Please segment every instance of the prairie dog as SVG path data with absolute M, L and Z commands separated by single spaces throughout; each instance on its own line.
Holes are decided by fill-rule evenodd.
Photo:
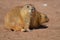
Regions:
M 48 17 L 44 14 L 38 12 L 34 6 L 30 4 L 27 4 L 23 6 L 21 7 L 22 6 L 18 6 L 14 8 L 10 11 L 9 11 L 5 17 L 5 27 L 10 30 L 19 31 L 29 31 L 29 27 L 32 26 L 33 27 L 37 27 L 37 26 L 42 24 L 48 22 Z

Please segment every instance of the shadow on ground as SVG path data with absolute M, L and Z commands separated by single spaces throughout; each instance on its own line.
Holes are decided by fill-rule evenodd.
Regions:
M 30 30 L 37 29 L 45 29 L 49 27 L 45 25 L 41 25 L 39 26 L 37 27 L 39 28 L 30 28 Z

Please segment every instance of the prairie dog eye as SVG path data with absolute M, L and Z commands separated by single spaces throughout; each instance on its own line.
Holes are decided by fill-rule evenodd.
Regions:
M 26 7 L 29 8 L 29 6 Z
M 44 17 L 47 18 L 47 16 Z

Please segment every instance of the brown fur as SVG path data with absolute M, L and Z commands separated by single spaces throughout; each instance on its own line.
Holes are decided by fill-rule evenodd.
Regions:
M 46 14 L 41 13 L 37 11 L 36 10 L 34 14 L 33 12 L 33 17 L 31 18 L 30 27 L 31 28 L 37 28 L 41 25 L 42 25 L 47 22 L 49 21 L 49 20 Z
M 29 31 L 29 26 L 31 26 L 31 27 L 37 27 L 37 26 L 47 22 L 48 20 L 47 16 L 45 14 L 43 14 L 36 11 L 36 9 L 33 9 L 33 8 L 35 8 L 34 6 L 31 5 L 31 4 L 27 4 L 21 7 L 20 6 L 16 7 L 13 9 L 11 11 L 7 13 L 7 15 L 5 16 L 5 26 L 7 29 L 13 29 L 14 31 L 26 31 L 26 30 Z M 26 6 L 28 6 L 27 9 Z M 33 10 L 32 9 L 33 9 Z M 30 12 L 31 11 L 31 12 Z

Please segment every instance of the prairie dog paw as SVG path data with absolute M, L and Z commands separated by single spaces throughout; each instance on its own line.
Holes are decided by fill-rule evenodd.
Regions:
M 21 29 L 21 32 L 24 32 L 25 30 L 26 29 Z

